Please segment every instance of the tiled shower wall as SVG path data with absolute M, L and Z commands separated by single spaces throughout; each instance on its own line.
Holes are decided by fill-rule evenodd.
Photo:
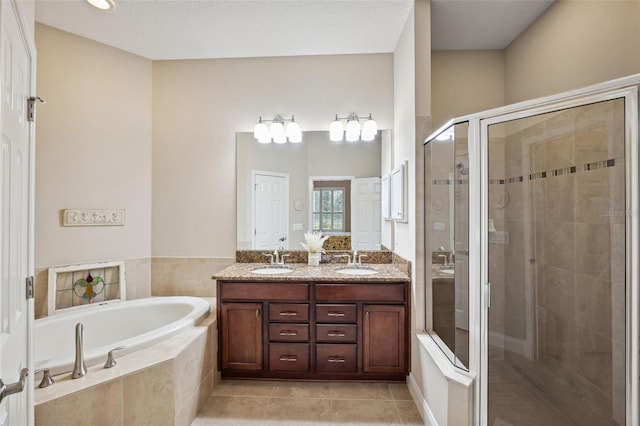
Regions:
M 215 296 L 215 282 L 211 279 L 212 275 L 235 262 L 235 258 L 175 258 L 153 257 L 154 258 L 125 259 L 125 275 L 127 290 L 127 299 L 134 299 L 155 296 L 163 296 L 182 295 L 202 297 L 210 297 Z M 48 294 L 48 268 L 42 267 L 35 270 L 35 319 L 47 316 Z
M 492 285 L 491 330 L 520 341 L 526 340 L 525 304 L 531 304 L 534 310 L 535 362 L 513 352 L 505 351 L 503 355 L 552 399 L 555 405 L 581 425 L 624 424 L 625 366 L 625 275 L 624 137 L 623 101 L 616 100 L 518 121 L 496 128 L 490 142 L 490 196 L 494 197 L 490 212 L 498 230 L 509 232 L 509 244 L 490 244 L 490 278 Z M 527 293 L 525 282 L 527 275 L 531 278 L 533 293 Z M 500 161 L 501 149 L 504 161 Z

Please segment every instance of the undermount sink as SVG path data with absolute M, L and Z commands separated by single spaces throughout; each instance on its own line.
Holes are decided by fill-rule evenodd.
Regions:
M 368 268 L 345 268 L 343 269 L 338 269 L 336 272 L 340 274 L 349 275 L 371 275 L 379 273 L 376 270 Z
M 442 269 L 438 272 L 445 274 L 451 274 L 451 275 L 455 274 L 455 270 L 453 269 Z
M 251 270 L 252 273 L 264 275 L 273 275 L 284 274 L 292 272 L 293 270 L 292 268 L 284 267 L 275 267 L 265 266 L 267 267 L 262 267 Z

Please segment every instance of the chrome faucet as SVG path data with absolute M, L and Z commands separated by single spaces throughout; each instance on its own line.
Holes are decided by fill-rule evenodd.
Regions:
M 360 266 L 361 264 L 361 258 L 363 257 L 367 257 L 367 255 L 360 254 L 360 256 L 355 248 L 354 247 L 353 251 L 352 256 L 353 257 L 348 259 L 348 265 L 355 266 Z
M 276 248 L 273 253 L 268 253 L 270 254 L 265 253 L 264 256 L 268 257 L 270 265 L 275 266 L 283 266 L 285 265 L 284 260 L 285 257 L 289 257 L 291 255 L 287 254 L 279 254 L 278 249 Z
M 87 373 L 86 365 L 84 360 L 83 347 L 83 323 L 76 323 L 75 346 L 76 351 L 74 367 L 72 374 L 72 379 L 77 379 L 77 378 L 85 376 Z

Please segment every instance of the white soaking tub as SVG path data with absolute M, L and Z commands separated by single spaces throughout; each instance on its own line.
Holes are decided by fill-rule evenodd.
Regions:
M 52 376 L 73 370 L 75 355 L 75 325 L 80 322 L 84 325 L 84 358 L 87 366 L 105 362 L 109 350 L 124 344 L 125 349 L 115 352 L 116 359 L 124 355 L 150 346 L 196 325 L 209 314 L 211 306 L 209 301 L 201 298 L 182 296 L 173 297 L 155 297 L 93 306 L 36 320 L 34 327 L 34 356 L 36 369 L 49 368 Z

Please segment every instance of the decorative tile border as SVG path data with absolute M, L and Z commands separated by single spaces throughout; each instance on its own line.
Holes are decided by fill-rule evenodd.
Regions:
M 63 226 L 122 226 L 125 224 L 126 216 L 126 209 L 65 209 L 63 212 Z
M 578 166 L 573 166 L 545 171 L 503 179 L 489 179 L 489 184 L 502 185 L 527 181 L 532 181 L 552 177 L 573 174 L 605 168 L 614 167 L 617 165 L 624 164 L 623 159 L 609 159 L 585 164 Z M 464 184 L 468 184 L 468 180 L 432 179 L 432 185 L 451 185 L 453 182 L 457 185 Z

